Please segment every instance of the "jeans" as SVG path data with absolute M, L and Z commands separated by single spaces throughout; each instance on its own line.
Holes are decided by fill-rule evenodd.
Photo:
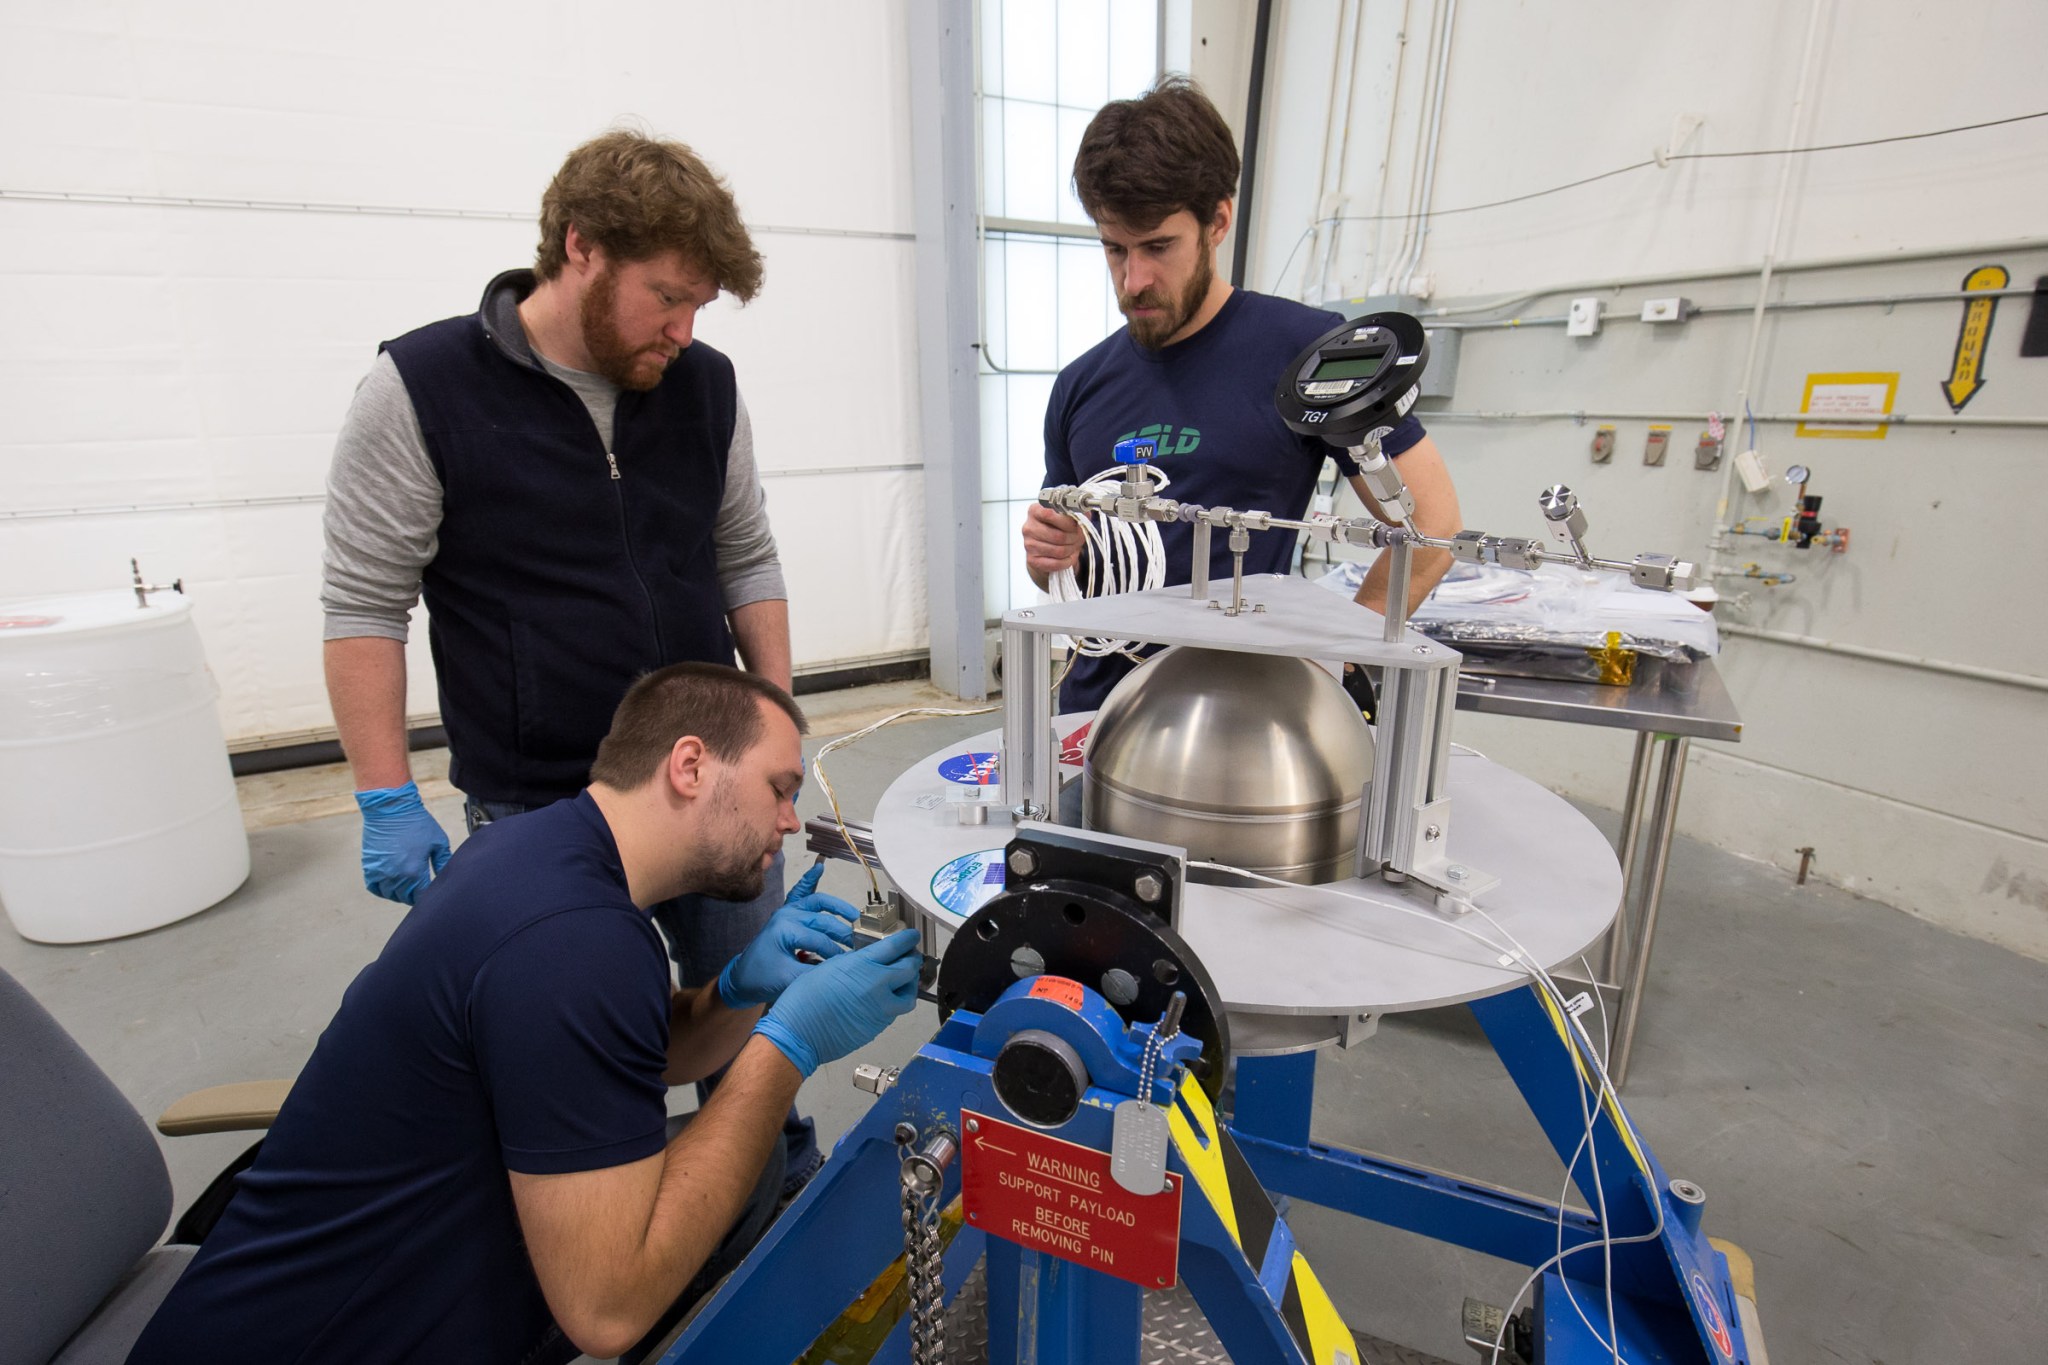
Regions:
M 650 913 L 666 940 L 682 988 L 694 989 L 715 981 L 720 972 L 760 931 L 785 896 L 784 858 L 779 851 L 764 877 L 763 894 L 749 902 L 728 902 L 689 893 L 654 905 Z M 783 1125 L 786 1177 L 793 1194 L 823 1162 L 812 1121 L 792 1107 Z M 530 808 L 516 803 L 478 801 L 465 796 L 465 826 L 472 835 L 479 826 L 523 813 Z M 695 1085 L 701 1107 L 725 1073 L 722 1068 Z

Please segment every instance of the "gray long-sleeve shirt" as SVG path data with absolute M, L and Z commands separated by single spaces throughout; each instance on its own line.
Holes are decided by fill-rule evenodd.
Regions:
M 418 599 L 423 570 L 437 553 L 443 489 L 429 458 L 412 400 L 390 355 L 380 354 L 359 386 L 339 434 L 329 476 L 324 519 L 325 547 L 322 598 L 325 639 L 374 636 L 406 640 L 409 612 Z M 726 611 L 787 595 L 755 460 L 749 414 L 740 399 L 727 460 L 724 492 L 714 531 L 714 552 Z M 611 448 L 618 387 L 603 377 L 562 367 L 535 353 L 546 371 L 569 384 L 586 405 L 607 450 Z

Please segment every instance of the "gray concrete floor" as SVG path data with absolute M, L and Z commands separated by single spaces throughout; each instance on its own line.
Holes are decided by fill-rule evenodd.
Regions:
M 1707 1227 L 1751 1252 L 1773 1361 L 1937 1362 L 2033 1359 L 2048 1319 L 2048 967 L 1818 884 L 1795 888 L 1783 874 L 1679 838 L 1625 1103 L 1664 1166 L 1708 1190 Z M 147 1117 L 199 1086 L 298 1072 L 353 974 L 376 954 L 403 912 L 360 888 L 356 819 L 339 769 L 243 780 L 254 864 L 249 882 L 220 906 L 155 932 L 97 945 L 46 947 L 0 931 L 0 961 L 61 1021 Z M 1362 1047 L 1321 1055 L 1316 1120 L 1318 1138 L 1556 1198 L 1563 1172 L 1466 1010 L 1450 1009 L 1391 1019 Z M 1292 1218 L 1318 1274 L 1357 1328 L 1446 1358 L 1464 1358 L 1456 1314 L 1467 1292 L 1504 1303 L 1526 1270 L 1298 1202 Z M 847 814 L 862 817 L 897 772 L 951 740 L 996 724 L 986 717 L 906 721 L 833 756 L 828 769 Z M 848 1083 L 857 1061 L 904 1062 L 936 1024 L 923 1005 L 858 1056 L 819 1069 L 799 1101 L 830 1140 L 859 1119 L 867 1098 Z M 901 685 L 808 699 L 821 736 L 848 731 L 895 708 L 937 701 L 927 690 Z M 180 1210 L 246 1143 L 241 1134 L 163 1140 Z M 441 782 L 427 784 L 432 809 L 459 838 L 459 803 Z M 865 883 L 855 867 L 833 863 L 825 887 L 857 901 Z M 824 809 L 814 782 L 800 804 L 807 815 Z M 1611 833 L 1612 815 L 1586 812 Z

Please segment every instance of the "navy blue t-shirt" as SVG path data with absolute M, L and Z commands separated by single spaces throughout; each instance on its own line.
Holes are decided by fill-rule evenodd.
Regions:
M 1345 476 L 1357 472 L 1348 455 L 1316 437 L 1299 436 L 1282 423 L 1272 396 L 1283 371 L 1310 343 L 1344 321 L 1340 315 L 1238 288 L 1209 323 L 1187 339 L 1153 352 L 1140 346 L 1121 328 L 1064 369 L 1055 382 L 1045 418 L 1046 487 L 1075 484 L 1114 465 L 1114 445 L 1136 435 L 1157 437 L 1156 463 L 1173 481 L 1165 495 L 1179 501 L 1299 517 L 1307 510 L 1325 457 L 1334 457 Z M 1094 710 L 1133 665 L 1123 658 L 1076 658 L 1061 691 L 1062 711 Z M 1243 566 L 1247 574 L 1289 572 L 1298 533 L 1278 529 L 1253 533 Z M 1193 526 L 1175 522 L 1160 524 L 1168 586 L 1191 582 Z M 1385 453 L 1396 456 L 1422 439 L 1423 429 L 1411 414 L 1381 440 Z M 1225 535 L 1211 537 L 1211 578 L 1228 580 L 1232 564 Z
M 666 953 L 648 915 L 633 905 L 611 831 L 588 793 L 481 829 L 463 846 L 347 992 L 224 1215 L 145 1331 L 130 1362 L 519 1361 L 549 1331 L 551 1319 L 524 1247 L 506 1171 L 547 1174 L 613 1167 L 648 1157 L 664 1147 L 670 976 Z

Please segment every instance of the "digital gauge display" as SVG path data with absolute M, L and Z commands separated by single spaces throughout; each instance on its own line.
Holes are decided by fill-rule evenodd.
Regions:
M 1335 326 L 1300 352 L 1279 378 L 1274 398 L 1278 414 L 1289 429 L 1302 435 L 1318 437 L 1331 446 L 1346 448 L 1368 441 L 1375 431 L 1398 424 L 1416 401 L 1429 355 L 1428 334 L 1417 317 L 1390 312 L 1362 316 Z
M 1334 380 L 1368 379 L 1374 376 L 1384 365 L 1388 351 L 1375 355 L 1347 357 L 1327 360 L 1318 366 L 1309 377 L 1311 382 Z

